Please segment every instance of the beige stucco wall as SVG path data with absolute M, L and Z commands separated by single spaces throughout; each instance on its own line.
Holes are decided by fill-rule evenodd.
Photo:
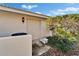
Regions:
M 30 35 L 25 35 L 21 36 L 16 36 L 4 37 L 0 38 L 0 56 L 32 56 L 32 36 Z
M 33 40 L 36 39 L 38 39 L 44 37 L 49 36 L 49 30 L 47 29 L 46 22 L 45 23 L 46 19 L 38 17 L 32 16 L 26 16 L 26 20 L 27 28 L 27 32 L 31 34 L 33 36 Z
M 14 13 L 10 12 L 3 12 L 5 13 L 1 13 L 0 16 L 0 36 L 8 36 L 12 34 L 12 33 L 21 32 L 25 32 L 31 34 L 33 37 L 33 41 L 35 39 L 39 39 L 39 38 L 47 36 L 49 31 L 48 31 L 46 27 L 45 20 L 44 18 L 40 18 L 38 17 L 32 16 L 21 14 Z M 22 21 L 22 17 L 25 17 L 25 21 L 23 24 Z
M 45 37 L 49 36 L 49 31 L 45 21 L 46 20 L 42 21 L 41 22 L 41 37 Z
M 1 13 L 0 16 L 0 36 L 8 36 L 14 33 L 19 32 L 26 32 L 26 23 L 22 23 L 22 16 L 17 14 L 7 12 L 5 13 Z

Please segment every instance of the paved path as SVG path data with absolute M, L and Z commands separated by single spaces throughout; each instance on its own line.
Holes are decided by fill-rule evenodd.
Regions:
M 50 47 L 46 45 L 41 47 L 40 47 L 34 50 L 33 50 L 35 54 L 35 56 L 38 56 L 48 51 L 50 48 Z

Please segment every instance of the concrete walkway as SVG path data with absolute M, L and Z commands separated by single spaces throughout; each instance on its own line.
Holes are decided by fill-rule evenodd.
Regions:
M 51 47 L 47 45 L 41 43 L 40 40 L 36 40 L 32 42 L 34 43 L 39 47 L 33 48 L 32 53 L 33 51 L 34 56 L 39 56 L 48 51 Z M 35 46 L 35 45 L 34 44 L 34 46 Z
M 34 53 L 37 53 L 33 56 L 39 56 L 44 53 L 48 51 L 50 48 L 49 46 L 45 45 L 39 48 L 35 49 L 34 48 Z
M 46 46 L 42 47 L 37 51 L 39 53 L 36 55 L 40 55 L 48 51 L 50 48 L 49 46 L 45 45 Z

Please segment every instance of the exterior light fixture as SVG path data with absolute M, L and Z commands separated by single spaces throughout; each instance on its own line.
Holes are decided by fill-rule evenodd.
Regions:
M 22 17 L 22 23 L 24 23 L 25 19 L 26 18 Z

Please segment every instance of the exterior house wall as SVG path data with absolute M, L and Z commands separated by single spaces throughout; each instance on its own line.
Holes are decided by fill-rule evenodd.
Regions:
M 48 29 L 45 21 L 41 21 L 41 37 L 44 37 L 49 36 L 49 30 Z
M 5 13 L 0 14 L 0 36 L 9 36 L 14 33 L 19 32 L 26 32 L 26 23 L 22 23 L 22 16 L 20 15 L 7 12 Z
M 25 32 L 32 35 L 33 37 L 33 41 L 35 39 L 39 39 L 40 38 L 48 35 L 48 31 L 46 27 L 45 20 L 44 18 L 43 18 L 32 16 L 21 14 L 9 12 L 5 12 L 5 13 L 0 14 L 0 36 L 8 36 L 14 33 L 19 32 Z M 22 17 L 25 17 L 25 21 L 23 24 L 22 21 Z
M 36 17 L 32 16 L 28 16 L 26 17 L 27 21 L 26 20 L 27 24 L 27 32 L 31 34 L 32 34 L 33 38 L 34 39 L 32 40 L 37 39 L 48 36 L 49 32 L 47 28 L 45 20 L 47 19 Z

